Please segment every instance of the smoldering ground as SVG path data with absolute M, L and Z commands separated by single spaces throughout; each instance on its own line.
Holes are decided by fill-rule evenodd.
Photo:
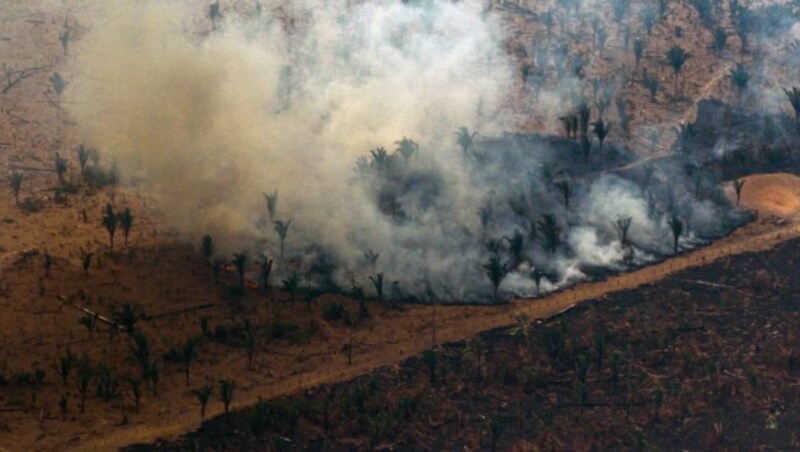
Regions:
M 479 1 L 370 2 L 355 6 L 336 1 L 262 5 L 261 9 L 225 10 L 213 25 L 197 2 L 130 2 L 93 7 L 86 32 L 71 52 L 67 103 L 81 140 L 113 157 L 124 178 L 152 192 L 169 224 L 194 243 L 206 233 L 217 239 L 219 260 L 246 249 L 252 261 L 267 255 L 275 260 L 274 282 L 296 272 L 305 287 L 349 289 L 354 282 L 374 294 L 367 276 L 384 275 L 384 294 L 398 298 L 455 301 L 486 301 L 492 296 L 491 271 L 501 273 L 500 293 L 526 295 L 548 291 L 597 273 L 596 269 L 620 270 L 672 252 L 671 218 L 686 225 L 679 244 L 684 249 L 728 230 L 738 220 L 710 175 L 696 183 L 680 169 L 668 165 L 621 174 L 606 171 L 608 166 L 633 156 L 618 144 L 595 150 L 592 166 L 582 164 L 579 146 L 570 140 L 501 135 L 510 122 L 501 108 L 517 69 L 502 49 L 503 31 L 499 22 Z M 623 244 L 614 224 L 622 217 L 632 218 L 627 241 Z M 283 258 L 275 221 L 290 222 Z M 264 194 L 278 193 L 275 214 L 270 216 Z

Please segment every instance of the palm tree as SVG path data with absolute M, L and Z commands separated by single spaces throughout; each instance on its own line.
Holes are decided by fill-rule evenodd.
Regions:
M 290 220 L 286 222 L 277 219 L 274 223 L 274 231 L 278 234 L 280 242 L 280 256 L 282 260 L 284 256 L 285 242 L 292 221 Z
M 140 367 L 143 378 L 147 378 L 151 365 L 150 359 L 151 353 L 150 344 L 146 336 L 140 332 L 135 332 L 132 337 L 134 345 L 130 347 L 131 353 L 139 365 Z
M 215 249 L 215 244 L 213 238 L 209 235 L 204 235 L 201 240 L 201 251 L 206 261 L 210 266 L 211 262 L 211 258 L 213 257 Z
M 685 153 L 689 152 L 689 146 L 691 139 L 698 133 L 695 129 L 693 124 L 682 123 L 677 127 L 673 127 L 673 131 L 675 132 L 676 136 L 676 143 L 680 152 Z
M 486 429 L 490 437 L 491 442 L 490 451 L 495 452 L 497 449 L 497 445 L 505 429 L 505 423 L 501 417 L 497 416 L 493 416 L 487 420 Z
M 632 216 L 619 216 L 614 223 L 614 227 L 620 239 L 621 245 L 624 247 L 628 245 L 628 234 L 630 227 L 632 223 Z
M 113 256 L 114 244 L 114 237 L 117 227 L 118 217 L 115 213 L 113 207 L 111 203 L 107 203 L 104 214 L 102 219 L 102 223 L 108 231 L 110 240 L 110 251 Z
M 733 185 L 736 195 L 736 206 L 738 207 L 740 202 L 740 198 L 743 187 L 745 185 L 746 181 L 747 180 L 741 179 L 737 180 L 733 180 Z
M 267 256 L 264 256 L 260 264 L 260 268 L 261 278 L 263 282 L 263 287 L 265 292 L 269 291 L 269 281 L 272 268 L 273 264 L 273 260 L 268 258 Z
M 635 69 L 638 70 L 645 48 L 645 43 L 640 37 L 636 37 L 633 43 L 633 48 L 635 59 Z
M 674 213 L 668 221 L 670 227 L 673 235 L 674 243 L 674 253 L 677 254 L 678 248 L 678 242 L 680 237 L 683 232 L 683 224 L 681 220 Z
M 675 87 L 675 96 L 678 97 L 678 78 L 686 62 L 694 56 L 689 52 L 688 52 L 678 45 L 673 45 L 668 51 L 666 56 L 668 64 L 672 67 L 674 73 Z
M 54 160 L 55 167 L 55 171 L 56 171 L 59 179 L 59 183 L 62 184 L 64 183 L 64 175 L 68 168 L 68 164 L 66 160 L 59 154 L 61 153 L 56 153 Z
M 235 384 L 232 380 L 224 380 L 220 380 L 220 392 L 221 400 L 224 405 L 224 414 L 227 415 L 228 414 L 230 405 L 232 401 Z
M 795 86 L 790 89 L 786 88 L 783 89 L 794 111 L 797 123 L 800 127 L 800 87 Z
M 558 225 L 555 216 L 551 214 L 545 214 L 537 224 L 538 228 L 543 234 L 545 242 L 545 249 L 551 253 L 554 253 L 560 241 L 560 235 L 561 229 Z
M 577 110 L 579 127 L 582 137 L 586 137 L 588 134 L 588 130 L 590 123 L 591 112 L 591 108 L 585 100 L 582 100 Z
M 23 177 L 21 173 L 15 171 L 11 173 L 11 188 L 14 193 L 15 197 L 15 202 L 18 207 L 19 205 L 19 191 L 20 193 Z
M 376 252 L 371 249 L 368 249 L 364 254 L 365 259 L 371 264 L 372 272 L 375 273 L 377 272 L 376 267 L 377 262 L 381 254 Z
M 560 191 L 563 197 L 566 209 L 569 209 L 569 202 L 572 195 L 573 191 L 572 187 L 568 181 L 563 180 L 555 183 L 556 188 Z
M 395 160 L 392 155 L 389 154 L 384 147 L 377 147 L 377 148 L 370 150 L 370 168 L 374 168 L 378 174 L 385 174 L 392 168 Z
M 126 208 L 123 212 L 119 214 L 119 221 L 122 225 L 124 240 L 124 244 L 127 249 L 129 236 L 133 223 L 133 216 L 130 208 Z
M 244 289 L 244 281 L 247 259 L 247 252 L 242 252 L 240 253 L 234 253 L 232 262 L 236 269 L 239 277 L 239 283 L 240 289 Z
M 81 172 L 82 178 L 85 178 L 85 172 L 86 166 L 88 162 L 89 152 L 87 148 L 82 144 L 76 150 L 79 161 Z
M 129 384 L 131 389 L 131 393 L 134 399 L 135 407 L 135 412 L 138 413 L 139 411 L 140 401 L 142 393 L 142 379 L 132 376 L 131 376 L 126 379 Z
M 509 269 L 507 264 L 501 262 L 499 257 L 495 255 L 496 256 L 491 256 L 488 263 L 482 266 L 491 282 L 494 290 L 493 295 L 493 301 L 497 303 L 498 297 L 498 293 L 499 287 L 502 281 L 508 273 Z
M 384 273 L 379 273 L 373 276 L 369 276 L 370 281 L 372 282 L 375 289 L 378 300 L 382 300 L 383 298 L 384 277 Z
M 126 303 L 121 306 L 120 310 L 116 311 L 112 314 L 112 319 L 126 331 L 130 337 L 136 330 L 136 325 L 139 319 L 142 317 L 141 312 L 141 307 L 138 305 L 133 305 L 129 303 Z
M 59 106 L 60 104 L 60 100 L 61 96 L 67 85 L 66 81 L 58 72 L 54 72 L 49 79 L 52 87 L 56 94 L 58 101 Z
M 727 43 L 727 38 L 728 36 L 726 30 L 722 27 L 717 27 L 714 32 L 713 37 L 712 50 L 719 58 L 725 50 Z
M 394 142 L 399 147 L 395 150 L 403 157 L 405 161 L 409 161 L 413 156 L 417 155 L 419 149 L 419 145 L 415 141 L 405 137 L 404 137 L 399 141 Z
M 91 382 L 94 377 L 94 372 L 89 361 L 85 359 L 78 371 L 78 381 L 77 381 L 80 398 L 80 412 L 84 414 L 85 408 L 85 402 Z
M 732 83 L 734 87 L 738 92 L 740 99 L 743 93 L 747 87 L 749 80 L 749 75 L 745 66 L 740 63 L 737 63 L 734 69 L 730 73 Z
M 160 369 L 157 362 L 153 361 L 154 362 L 149 363 L 146 369 L 145 374 L 145 378 L 149 379 L 152 384 L 153 397 L 158 397 L 158 383 L 160 379 Z
M 181 357 L 183 361 L 185 366 L 184 370 L 185 370 L 186 381 L 187 387 L 190 383 L 191 373 L 191 367 L 194 361 L 197 356 L 196 344 L 195 340 L 190 338 L 186 340 L 181 350 Z
M 257 344 L 256 337 L 256 331 L 252 327 L 249 321 L 246 318 L 244 323 L 245 343 L 245 347 L 247 355 L 248 362 L 247 369 L 253 369 L 253 364 L 255 349 Z
M 592 131 L 597 137 L 599 141 L 599 151 L 602 152 L 603 144 L 605 139 L 611 131 L 612 127 L 611 123 L 606 124 L 601 117 L 600 119 L 592 123 Z
M 96 313 L 94 314 L 85 313 L 79 320 L 79 324 L 84 325 L 87 329 L 89 333 L 90 339 L 91 339 L 93 333 L 96 329 L 97 325 L 97 321 L 100 315 Z
M 263 193 L 266 202 L 269 215 L 271 221 L 274 221 L 274 217 L 276 212 L 278 197 L 278 191 L 276 190 L 271 193 Z
M 200 404 L 201 414 L 201 423 L 204 422 L 205 418 L 207 404 L 213 391 L 213 387 L 207 383 L 204 386 L 198 389 L 192 390 L 192 392 L 197 398 Z
M 657 77 L 651 74 L 645 70 L 642 81 L 643 84 L 647 89 L 650 95 L 651 102 L 656 102 L 656 96 L 661 86 L 660 82 Z
M 212 22 L 213 29 L 216 29 L 217 23 L 221 15 L 220 10 L 219 0 L 209 5 L 208 11 L 209 17 Z
M 502 239 L 506 241 L 508 244 L 509 253 L 512 259 L 512 265 L 515 265 L 521 262 L 522 258 L 522 254 L 524 247 L 524 237 L 521 231 L 515 228 L 513 235 L 510 237 L 504 235 Z
M 62 46 L 64 56 L 65 55 L 66 55 L 68 50 L 68 46 L 71 38 L 71 34 L 69 29 L 65 28 L 59 35 L 59 40 Z M 66 23 L 65 22 L 65 26 L 66 28 Z
M 474 139 L 477 134 L 477 132 L 470 133 L 469 127 L 464 126 L 459 128 L 456 133 L 457 137 L 457 143 L 462 149 L 465 161 L 468 157 L 469 151 L 472 147 L 474 143 Z
M 293 273 L 282 281 L 283 285 L 283 289 L 290 294 L 290 301 L 293 301 L 296 293 L 299 287 L 300 280 L 297 274 Z

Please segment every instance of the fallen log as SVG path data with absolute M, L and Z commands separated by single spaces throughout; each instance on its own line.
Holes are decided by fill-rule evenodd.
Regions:
M 89 315 L 96 317 L 100 321 L 121 331 L 127 330 L 109 318 L 89 309 L 77 304 L 72 304 L 70 299 L 62 295 L 58 295 L 57 298 L 65 302 L 62 304 L 68 304 L 76 308 Z

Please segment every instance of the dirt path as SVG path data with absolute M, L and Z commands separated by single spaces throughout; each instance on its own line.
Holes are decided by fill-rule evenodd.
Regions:
M 515 299 L 512 304 L 494 308 L 488 307 L 479 310 L 467 309 L 466 315 L 454 315 L 456 310 L 465 310 L 465 307 L 440 307 L 435 336 L 435 344 L 466 340 L 484 331 L 517 324 L 519 315 L 524 314 L 531 319 L 546 319 L 581 302 L 598 298 L 613 292 L 656 282 L 670 275 L 690 267 L 699 266 L 733 255 L 749 252 L 768 250 L 777 244 L 800 236 L 800 224 L 796 221 L 781 220 L 772 222 L 762 220 L 749 225 L 706 247 L 686 253 L 669 260 L 631 272 L 615 276 L 599 282 L 582 284 L 549 296 L 536 299 Z M 431 347 L 434 343 L 433 333 L 429 325 L 427 330 L 408 339 L 391 344 L 378 344 L 367 353 L 356 356 L 352 365 L 348 365 L 344 356 L 332 357 L 328 366 L 317 366 L 305 372 L 298 373 L 274 382 L 240 390 L 235 398 L 237 408 L 252 405 L 260 398 L 272 399 L 324 384 L 348 380 L 381 367 L 394 365 Z M 151 442 L 159 438 L 174 437 L 198 427 L 196 406 L 189 406 L 157 425 L 139 425 L 107 430 L 96 437 L 88 436 L 84 440 L 65 444 L 66 448 L 85 450 L 111 450 L 137 442 Z M 213 417 L 222 414 L 222 407 L 210 406 L 207 415 Z

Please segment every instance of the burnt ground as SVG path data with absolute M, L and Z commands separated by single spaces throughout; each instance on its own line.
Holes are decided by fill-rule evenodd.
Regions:
M 347 383 L 321 387 L 303 394 L 267 402 L 205 422 L 200 429 L 171 442 L 131 446 L 125 450 L 219 450 L 286 449 L 341 450 L 375 448 L 442 450 L 492 448 L 493 437 L 499 449 L 519 448 L 556 450 L 613 449 L 795 449 L 800 446 L 800 403 L 798 341 L 800 275 L 794 271 L 800 240 L 788 241 L 772 251 L 731 257 L 707 266 L 683 271 L 656 284 L 624 291 L 590 302 L 546 323 L 492 331 L 468 342 L 454 343 Z

